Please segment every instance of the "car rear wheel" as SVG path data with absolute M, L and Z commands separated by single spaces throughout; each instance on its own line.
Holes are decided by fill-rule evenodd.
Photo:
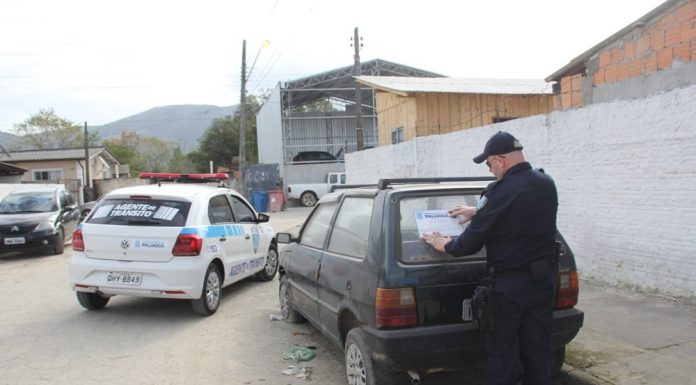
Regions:
M 271 244 L 269 248 L 264 269 L 255 275 L 258 280 L 263 281 L 268 281 L 272 280 L 276 273 L 278 269 L 278 258 L 277 245 Z
M 300 199 L 303 206 L 307 207 L 311 207 L 317 204 L 317 195 L 312 192 L 305 192 L 301 195 Z
M 284 276 L 280 279 L 279 292 L 279 299 L 281 310 L 281 314 L 283 319 L 290 323 L 301 323 L 304 319 L 302 315 L 292 308 L 290 301 L 288 290 L 288 285 L 287 280 Z
M 106 306 L 109 301 L 110 297 L 104 297 L 98 293 L 76 292 L 76 295 L 79 302 L 85 309 L 92 310 L 101 310 Z
M 388 371 L 382 366 L 373 360 L 372 353 L 366 341 L 365 333 L 359 328 L 354 328 L 347 335 L 344 349 L 346 373 L 349 385 L 385 385 L 392 384 L 392 380 Z
M 62 230 L 58 230 L 58 231 L 55 236 L 54 243 L 54 248 L 53 250 L 55 255 L 63 254 L 64 250 L 65 237 Z
M 219 306 L 220 300 L 222 283 L 219 269 L 215 263 L 211 263 L 208 267 L 204 279 L 202 292 L 200 298 L 192 300 L 192 306 L 195 313 L 199 315 L 206 316 L 214 314 L 217 310 Z

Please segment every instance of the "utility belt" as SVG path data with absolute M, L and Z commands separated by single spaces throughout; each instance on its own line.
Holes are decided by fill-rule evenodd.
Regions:
M 526 273 L 536 280 L 542 280 L 548 277 L 548 275 L 552 268 L 552 262 L 549 258 L 541 258 L 520 266 L 506 267 L 489 266 L 488 271 L 489 275 L 494 277 L 499 275 L 514 274 Z
M 473 295 L 470 301 L 471 307 L 471 319 L 478 324 L 479 329 L 489 332 L 497 331 L 500 323 L 500 312 L 496 305 L 495 281 L 495 277 L 499 275 L 510 274 L 530 274 L 533 279 L 540 281 L 548 278 L 549 274 L 553 268 L 557 268 L 559 244 L 557 244 L 554 259 L 544 258 L 538 259 L 521 266 L 515 267 L 504 268 L 492 266 L 488 269 L 489 275 L 481 281 L 480 285 L 476 287 Z

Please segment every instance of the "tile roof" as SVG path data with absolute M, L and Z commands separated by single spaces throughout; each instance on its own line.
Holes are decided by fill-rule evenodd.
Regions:
M 56 149 L 30 150 L 10 152 L 10 158 L 6 154 L 0 153 L 0 161 L 12 163 L 16 162 L 31 161 L 56 160 L 75 160 L 84 159 L 85 153 L 84 148 L 80 148 L 76 149 Z M 107 154 L 106 158 L 114 158 L 104 147 L 94 147 L 89 149 L 89 154 L 90 158 L 105 153 Z

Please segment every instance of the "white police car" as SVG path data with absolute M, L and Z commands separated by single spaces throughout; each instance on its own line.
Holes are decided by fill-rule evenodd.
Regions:
M 73 234 L 73 251 L 69 265 L 70 286 L 75 290 L 80 305 L 91 310 L 103 309 L 113 295 L 126 295 L 142 297 L 188 299 L 192 301 L 194 311 L 201 315 L 211 315 L 218 309 L 222 287 L 253 275 L 259 280 L 268 281 L 275 276 L 278 266 L 278 257 L 274 231 L 267 223 L 268 215 L 256 212 L 247 201 L 234 190 L 202 184 L 180 183 L 158 183 L 114 190 L 103 197 Z M 196 174 L 181 176 L 177 174 L 140 174 L 145 177 L 173 180 L 182 179 L 207 181 L 225 178 L 227 174 Z

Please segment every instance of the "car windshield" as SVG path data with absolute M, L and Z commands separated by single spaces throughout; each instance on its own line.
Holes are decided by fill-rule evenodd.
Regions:
M 87 223 L 115 225 L 179 227 L 185 224 L 190 206 L 190 202 L 150 199 L 146 200 L 120 199 L 105 199 L 100 201 L 96 207 L 92 210 L 92 215 L 88 218 Z
M 399 226 L 399 233 L 401 241 L 401 250 L 399 258 L 402 262 L 409 263 L 454 262 L 458 261 L 485 258 L 485 248 L 476 254 L 462 258 L 456 258 L 449 254 L 438 252 L 421 239 L 421 234 L 430 232 L 446 223 L 446 227 L 451 232 L 451 236 L 455 237 L 463 231 L 468 224 L 458 225 L 458 220 L 452 219 L 447 223 L 448 219 L 441 219 L 447 216 L 446 211 L 458 205 L 476 206 L 479 197 L 478 193 L 472 192 L 464 195 L 460 193 L 445 195 L 411 196 L 402 198 L 399 202 L 400 221 Z M 445 233 L 445 227 L 440 231 Z
M 8 194 L 0 203 L 0 214 L 4 214 L 44 212 L 50 212 L 58 210 L 57 202 L 54 193 L 51 191 L 40 192 L 32 191 L 24 191 Z

